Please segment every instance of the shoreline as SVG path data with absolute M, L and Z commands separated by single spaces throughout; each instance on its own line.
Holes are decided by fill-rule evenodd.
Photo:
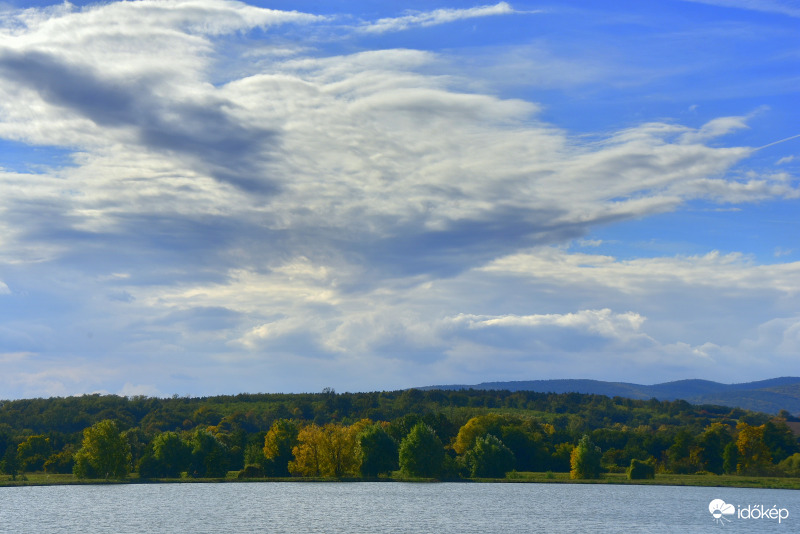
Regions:
M 117 480 L 79 479 L 70 474 L 51 474 L 37 473 L 25 475 L 26 480 L 0 479 L 0 488 L 39 486 L 106 485 L 137 484 L 183 484 L 206 483 L 346 483 L 464 483 L 487 484 L 601 484 L 711 487 L 736 487 L 740 488 L 800 490 L 800 477 L 763 477 L 739 475 L 692 475 L 656 474 L 655 479 L 643 480 L 628 480 L 624 473 L 607 473 L 597 479 L 569 479 L 569 473 L 516 473 L 507 478 L 456 479 L 448 480 L 393 477 L 385 477 L 369 479 L 357 478 L 290 477 L 284 478 L 236 478 L 236 472 L 230 472 L 226 478 L 185 478 L 139 479 L 137 475 Z

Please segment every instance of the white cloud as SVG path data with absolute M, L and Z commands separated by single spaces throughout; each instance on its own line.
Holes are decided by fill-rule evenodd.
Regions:
M 645 318 L 636 313 L 631 312 L 616 314 L 607 308 L 600 310 L 583 310 L 576 313 L 535 315 L 522 316 L 510 315 L 493 317 L 489 316 L 459 315 L 452 320 L 457 323 L 467 323 L 471 329 L 497 327 L 525 327 L 532 328 L 552 326 L 581 330 L 600 335 L 604 337 L 625 340 L 639 334 L 640 327 L 644 323 Z
M 426 27 L 443 24 L 466 19 L 490 16 L 513 14 L 515 10 L 506 2 L 501 2 L 497 4 L 461 9 L 439 9 L 427 12 L 416 12 L 400 17 L 380 19 L 374 22 L 367 23 L 359 28 L 360 31 L 368 33 L 382 33 L 406 30 L 415 27 Z
M 688 132 L 681 137 L 681 141 L 688 144 L 705 141 L 719 137 L 740 129 L 744 129 L 748 128 L 746 121 L 748 117 L 722 117 L 710 121 L 702 126 L 699 130 Z
M 717 117 L 696 129 L 666 121 L 645 122 L 608 133 L 580 136 L 542 121 L 547 105 L 484 90 L 449 54 L 403 49 L 341 52 L 356 48 L 311 40 L 295 46 L 296 34 L 271 36 L 282 25 L 335 24 L 336 20 L 218 0 L 118 3 L 79 8 L 66 5 L 12 12 L 0 20 L 0 137 L 32 145 L 53 145 L 70 152 L 67 165 L 43 167 L 38 173 L 0 172 L 0 262 L 4 267 L 0 295 L 24 304 L 5 314 L 0 336 L 26 395 L 101 390 L 136 394 L 172 390 L 167 377 L 190 364 L 206 385 L 223 375 L 246 389 L 288 387 L 279 378 L 313 366 L 313 382 L 366 372 L 398 388 L 428 377 L 444 383 L 467 369 L 486 374 L 555 372 L 578 365 L 599 377 L 610 360 L 617 370 L 675 363 L 675 379 L 696 360 L 741 354 L 744 341 L 762 339 L 764 348 L 794 343 L 792 326 L 754 331 L 786 312 L 800 284 L 798 263 L 759 265 L 745 255 L 719 254 L 624 260 L 600 254 L 577 254 L 552 245 L 573 242 L 600 250 L 607 243 L 582 239 L 593 227 L 664 213 L 696 199 L 724 204 L 796 198 L 799 192 L 791 174 L 740 171 L 755 149 L 721 145 L 720 136 L 748 127 L 751 116 Z M 393 31 L 515 11 L 509 4 L 466 9 L 445 9 L 379 21 L 361 31 Z M 541 87 L 579 86 L 614 76 L 576 53 L 571 72 L 548 75 L 554 64 L 534 55 Z M 746 306 L 755 298 L 765 305 L 759 315 L 743 314 L 733 327 L 713 326 L 707 310 L 716 302 Z M 699 304 L 686 311 L 676 295 L 692 294 Z M 137 373 L 141 361 L 164 380 Z M 130 365 L 107 359 L 107 353 L 130 359 Z M 515 48 L 520 60 L 534 45 Z M 44 369 L 59 357 L 71 363 Z
M 781 294 L 796 295 L 800 289 L 800 262 L 766 265 L 755 264 L 746 257 L 736 253 L 724 254 L 714 251 L 702 256 L 651 258 L 620 260 L 610 256 L 575 253 L 570 253 L 561 248 L 553 247 L 543 247 L 529 252 L 516 254 L 496 259 L 480 270 L 495 273 L 508 273 L 526 277 L 545 283 L 561 285 L 577 284 L 612 288 L 629 293 L 649 293 L 666 286 L 710 287 L 735 291 L 769 291 Z
M 122 388 L 117 393 L 118 395 L 130 397 L 137 396 L 160 397 L 164 397 L 164 395 L 158 388 L 153 385 L 139 384 L 131 384 L 130 382 L 126 382 Z

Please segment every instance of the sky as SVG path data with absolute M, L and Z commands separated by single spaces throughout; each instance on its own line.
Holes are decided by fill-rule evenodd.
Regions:
M 160 396 L 269 392 L 368 391 L 483 381 L 582 378 L 650 384 L 692 378 L 732 383 L 800 374 L 800 4 L 792 0 L 462 2 L 151 0 L 97 3 L 0 0 L 0 398 L 50 397 L 90 393 Z

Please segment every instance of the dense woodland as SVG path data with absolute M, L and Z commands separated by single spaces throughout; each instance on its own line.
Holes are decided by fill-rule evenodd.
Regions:
M 502 477 L 515 471 L 572 472 L 576 477 L 590 478 L 604 472 L 625 472 L 650 476 L 653 472 L 773 475 L 800 476 L 800 445 L 785 421 L 798 421 L 786 412 L 773 416 L 729 407 L 692 405 L 684 401 L 646 401 L 594 395 L 473 390 L 451 391 L 405 391 L 337 394 L 333 389 L 314 394 L 246 394 L 200 398 L 160 398 L 89 395 L 77 397 L 4 401 L 0 404 L 0 469 L 12 479 L 33 472 L 72 473 L 82 478 L 123 478 L 133 471 L 141 478 L 222 477 L 235 470 L 242 477 L 295 477 L 374 478 L 394 476 L 439 478 Z

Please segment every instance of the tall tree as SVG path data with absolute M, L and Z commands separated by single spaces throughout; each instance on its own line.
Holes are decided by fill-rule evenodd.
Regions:
M 190 443 L 192 448 L 191 455 L 191 459 L 189 471 L 192 476 L 216 478 L 224 477 L 227 473 L 228 467 L 228 453 L 227 448 L 216 436 L 204 429 L 197 429 L 192 436 Z
M 346 426 L 328 423 L 323 428 L 323 471 L 325 475 L 337 478 L 345 476 L 358 476 L 360 468 L 360 457 L 358 453 L 356 436 L 361 429 L 359 425 Z
M 739 434 L 736 443 L 738 454 L 737 472 L 745 474 L 761 475 L 765 473 L 772 461 L 770 450 L 764 440 L 765 425 L 755 426 L 749 425 L 744 422 L 739 422 L 736 427 Z
M 121 434 L 115 421 L 105 419 L 83 430 L 82 447 L 75 453 L 75 464 L 72 471 L 79 478 L 125 478 L 130 470 L 131 454 L 128 442 Z
M 732 474 L 737 472 L 738 458 L 738 448 L 735 441 L 732 441 L 726 445 L 723 452 L 723 469 L 725 474 Z
M 593 444 L 588 435 L 584 434 L 583 436 L 571 453 L 570 460 L 571 469 L 570 474 L 570 479 L 594 479 L 599 478 L 602 469 L 601 462 L 602 454 L 600 448 Z
M 357 436 L 361 457 L 361 463 L 360 472 L 363 477 L 376 477 L 380 474 L 389 472 L 398 468 L 398 446 L 396 441 L 390 436 L 386 432 L 380 424 L 373 424 L 368 427 Z
M 19 462 L 16 448 L 12 446 L 8 446 L 0 463 L 0 469 L 6 474 L 11 474 L 12 480 L 16 480 L 16 477 L 19 471 Z
M 322 475 L 322 453 L 323 444 L 321 436 L 322 428 L 315 424 L 311 424 L 300 429 L 297 437 L 298 443 L 293 449 L 294 460 L 288 463 L 288 469 L 291 474 L 300 476 L 313 477 Z
M 693 452 L 698 467 L 702 470 L 718 474 L 724 473 L 724 455 L 725 447 L 734 440 L 729 431 L 729 427 L 718 422 L 715 422 L 708 426 L 703 433 L 696 441 L 696 447 Z
M 279 419 L 273 423 L 270 429 L 265 436 L 264 440 L 263 453 L 267 463 L 267 467 L 266 471 L 269 476 L 286 477 L 290 475 L 288 465 L 293 457 L 293 448 L 298 444 L 298 435 L 299 431 L 296 424 L 293 421 L 285 419 Z
M 313 424 L 300 430 L 298 434 L 298 444 L 293 450 L 295 460 L 289 463 L 289 471 L 293 474 L 303 476 L 341 477 L 346 476 L 357 476 L 359 472 L 359 459 L 356 443 L 356 435 L 363 427 L 357 424 L 350 427 L 329 423 L 321 427 Z

